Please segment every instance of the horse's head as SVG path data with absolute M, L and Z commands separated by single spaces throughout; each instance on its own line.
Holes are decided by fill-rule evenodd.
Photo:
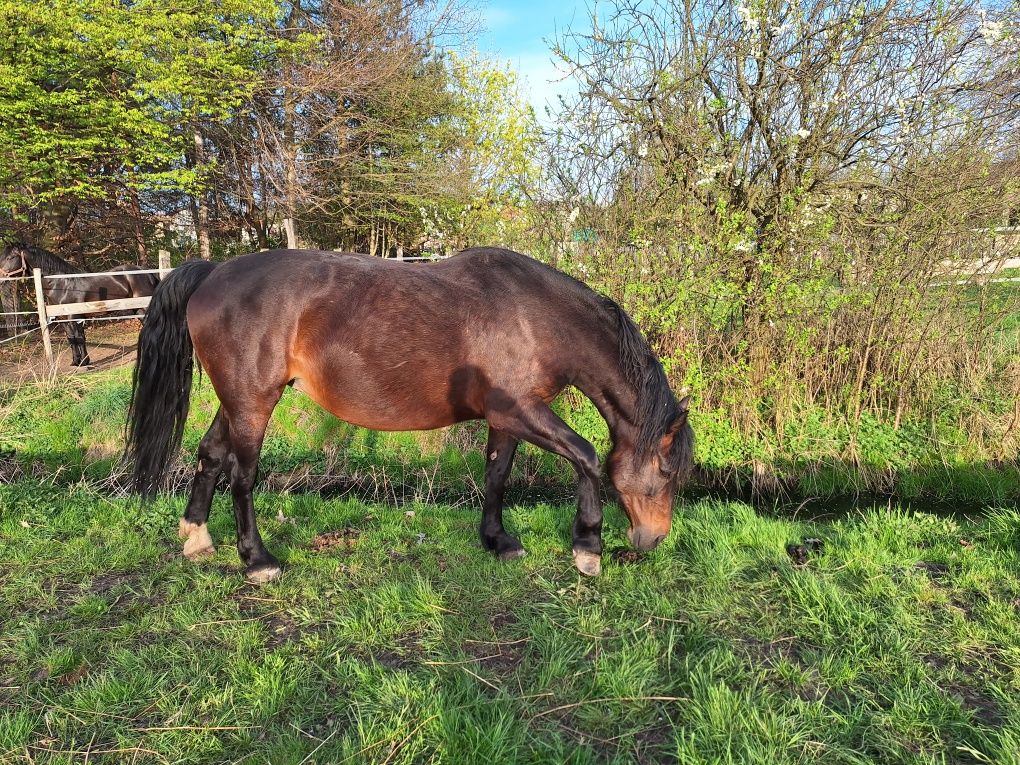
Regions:
M 4 248 L 0 254 L 0 277 L 10 277 L 25 276 L 29 274 L 29 267 L 27 259 L 29 254 L 28 249 L 24 244 L 13 244 Z
M 685 397 L 679 404 L 677 413 L 657 442 L 650 449 L 638 450 L 633 443 L 622 440 L 616 444 L 607 461 L 607 472 L 631 525 L 626 534 L 634 547 L 640 550 L 652 550 L 670 532 L 675 494 L 679 484 L 688 474 L 693 464 L 693 433 L 688 422 L 689 397 Z

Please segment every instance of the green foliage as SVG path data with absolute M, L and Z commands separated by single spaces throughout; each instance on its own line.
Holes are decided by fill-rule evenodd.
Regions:
M 898 429 L 864 412 L 859 424 L 819 407 L 801 406 L 784 421 L 781 433 L 762 428 L 749 438 L 723 406 L 707 410 L 699 399 L 697 378 L 689 377 L 694 398 L 691 420 L 696 440 L 696 458 L 705 487 L 750 485 L 767 494 L 777 489 L 770 483 L 758 484 L 763 475 L 806 497 L 893 492 L 902 497 L 936 501 L 1001 502 L 1020 492 L 1020 476 L 1013 467 L 994 462 L 974 449 L 956 423 L 939 423 L 932 440 L 930 423 L 904 422 Z M 409 498 L 457 497 L 483 484 L 484 464 L 481 453 L 486 435 L 484 424 L 468 423 L 437 433 L 382 433 L 361 429 L 335 419 L 304 395 L 288 389 L 273 414 L 261 455 L 263 474 L 272 486 L 341 486 L 386 496 L 398 495 Z M 123 446 L 123 428 L 130 392 L 128 368 L 105 373 L 61 378 L 53 382 L 23 385 L 0 393 L 0 452 L 13 452 L 26 469 L 36 464 L 57 475 L 59 482 L 104 479 L 115 471 Z M 574 390 L 554 402 L 554 410 L 604 457 L 612 447 L 608 427 L 592 403 Z M 516 462 L 513 482 L 570 487 L 574 475 L 561 457 L 524 445 Z M 181 476 L 186 475 L 197 446 L 219 406 L 213 390 L 205 379 L 193 388 L 191 413 L 184 433 Z
M 0 208 L 31 208 L 65 198 L 108 197 L 124 187 L 191 190 L 201 185 L 200 168 L 186 168 L 181 160 L 192 141 L 192 128 L 199 119 L 211 125 L 227 119 L 257 83 L 259 69 L 277 46 L 269 30 L 278 10 L 272 0 L 237 0 L 191 3 L 139 2 L 127 4 L 76 0 L 16 2 L 0 2 L 0 26 L 6 31 L 0 39 Z
M 508 246 L 523 242 L 530 223 L 526 195 L 541 182 L 541 168 L 537 159 L 540 143 L 540 134 L 533 107 L 526 102 L 516 72 L 508 66 L 486 60 L 476 53 L 465 57 L 451 53 L 448 59 L 453 89 L 461 103 L 455 126 L 464 143 L 457 158 L 457 165 L 469 175 L 474 192 L 465 207 L 462 202 L 458 220 L 451 227 L 462 245 L 498 243 Z

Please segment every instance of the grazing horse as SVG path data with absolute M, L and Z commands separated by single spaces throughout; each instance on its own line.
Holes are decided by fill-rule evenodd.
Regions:
M 43 293 L 47 304 L 64 304 L 90 301 L 151 296 L 154 292 L 158 281 L 154 274 L 138 274 L 133 272 L 142 269 L 133 265 L 120 265 L 110 269 L 124 274 L 63 279 L 47 279 L 43 281 Z M 31 276 L 32 269 L 39 268 L 44 276 L 85 273 L 80 269 L 45 249 L 21 243 L 8 245 L 0 254 L 0 277 Z M 68 316 L 71 320 L 63 324 L 72 352 L 72 365 L 82 367 L 91 364 L 85 341 L 85 323 L 82 316 Z
M 569 384 L 590 398 L 608 423 L 614 445 L 606 467 L 630 523 L 628 538 L 640 550 L 653 549 L 670 530 L 675 491 L 692 464 L 693 435 L 688 422 L 688 399 L 677 401 L 658 360 L 634 323 L 617 304 L 570 277 L 522 254 L 499 248 L 471 248 L 442 262 L 413 266 L 366 255 L 289 250 L 254 253 L 218 265 L 196 260 L 178 268 L 158 286 L 140 332 L 127 429 L 127 457 L 135 490 L 149 496 L 158 489 L 180 441 L 188 410 L 194 353 L 216 391 L 221 406 L 200 445 L 190 497 L 179 527 L 187 557 L 200 558 L 214 549 L 206 524 L 220 471 L 227 471 L 234 505 L 238 551 L 250 581 L 260 583 L 279 577 L 281 564 L 266 550 L 256 525 L 252 495 L 260 450 L 270 415 L 288 384 L 303 392 L 341 420 L 375 430 L 426 430 L 480 418 L 489 424 L 481 532 L 483 546 L 505 560 L 526 554 L 519 540 L 504 530 L 502 515 L 504 487 L 520 439 L 567 458 L 578 474 L 577 510 L 572 531 L 575 566 L 586 575 L 600 573 L 602 512 L 599 494 L 600 465 L 594 448 L 557 416 L 549 404 Z

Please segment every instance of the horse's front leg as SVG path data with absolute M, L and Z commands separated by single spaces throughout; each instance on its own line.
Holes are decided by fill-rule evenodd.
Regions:
M 503 525 L 503 501 L 506 483 L 519 442 L 517 438 L 490 425 L 486 448 L 485 491 L 480 531 L 482 545 L 504 561 L 526 556 L 526 551 L 517 538 L 507 533 Z
M 502 401 L 489 417 L 490 426 L 497 427 L 516 437 L 564 457 L 574 466 L 578 478 L 577 509 L 572 531 L 574 560 L 579 572 L 593 577 L 601 572 L 601 558 L 602 546 L 601 533 L 603 517 L 599 492 L 600 468 L 595 448 L 574 431 L 555 414 L 544 401 L 537 399 L 508 408 Z
M 91 362 L 87 350 L 85 336 L 84 321 L 78 320 L 73 317 L 68 317 L 73 319 L 64 324 L 69 345 L 72 351 L 72 366 L 79 367 L 89 366 Z

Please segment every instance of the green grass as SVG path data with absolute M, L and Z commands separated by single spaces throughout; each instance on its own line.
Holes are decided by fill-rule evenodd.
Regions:
M 927 470 L 909 435 L 872 422 L 863 453 L 896 456 L 893 467 L 922 487 L 941 481 L 942 496 L 984 497 L 981 517 L 937 516 L 899 506 L 840 514 L 841 502 L 815 504 L 815 511 L 834 510 L 835 520 L 801 521 L 734 502 L 689 500 L 679 505 L 672 533 L 657 551 L 639 560 L 606 555 L 602 577 L 584 580 L 574 569 L 569 551 L 573 485 L 565 465 L 552 456 L 525 448 L 515 466 L 508 521 L 531 553 L 521 561 L 501 564 L 476 542 L 484 428 L 468 424 L 440 434 L 379 434 L 345 426 L 291 392 L 277 410 L 267 438 L 256 502 L 266 544 L 286 565 L 281 581 L 256 589 L 241 577 L 228 496 L 217 495 L 210 524 L 217 556 L 198 565 L 182 560 L 175 531 L 194 449 L 217 405 L 208 384 L 197 387 L 176 491 L 143 508 L 123 496 L 114 470 L 130 383 L 126 369 L 0 391 L 0 763 L 581 763 L 1020 763 L 1020 519 L 1007 470 L 980 471 L 964 460 Z M 728 454 L 756 455 L 713 413 L 702 413 L 698 429 L 701 460 L 732 471 Z M 800 472 L 811 494 L 838 493 L 848 474 L 825 464 Z M 606 431 L 588 408 L 563 408 L 563 415 L 604 450 Z M 811 536 L 825 540 L 824 551 L 797 567 L 785 547 Z M 610 504 L 605 539 L 608 550 L 625 546 L 623 515 Z M 790 432 L 805 454 L 823 423 L 807 418 Z M 837 447 L 845 431 L 827 430 Z
M 476 544 L 477 509 L 470 505 L 381 504 L 304 495 L 261 494 L 257 500 L 266 543 L 287 564 L 283 580 L 261 588 L 249 587 L 240 576 L 228 499 L 217 496 L 210 527 L 219 545 L 215 558 L 197 565 L 181 559 L 174 532 L 182 498 L 163 498 L 146 510 L 83 485 L 69 487 L 23 477 L 0 490 L 0 762 L 515 763 L 1020 763 L 1020 516 L 1015 509 L 993 509 L 982 521 L 961 521 L 893 509 L 822 524 L 764 517 L 743 504 L 703 501 L 679 507 L 673 532 L 658 550 L 637 562 L 608 559 L 600 579 L 582 579 L 572 568 L 569 550 L 570 505 L 517 503 L 507 515 L 532 554 L 511 564 L 496 561 Z M 802 567 L 793 566 L 784 546 L 812 535 L 825 539 L 825 550 Z M 622 517 L 609 507 L 608 547 L 623 545 Z M 329 531 L 335 544 L 318 550 Z

